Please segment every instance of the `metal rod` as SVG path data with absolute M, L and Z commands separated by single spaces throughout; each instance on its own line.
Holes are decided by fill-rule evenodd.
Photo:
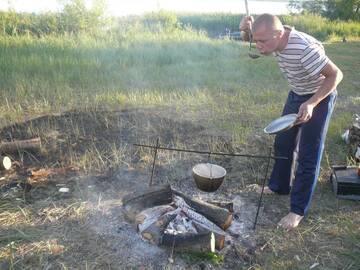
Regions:
M 262 183 L 262 187 L 260 197 L 258 203 L 257 211 L 256 214 L 253 229 L 254 231 L 256 228 L 256 226 L 258 217 L 261 204 L 264 190 L 266 181 L 267 179 L 269 167 L 271 159 L 272 149 L 270 146 L 269 152 L 268 161 L 267 163 L 265 175 Z
M 275 159 L 281 159 L 285 160 L 289 159 L 287 157 L 275 156 L 269 156 L 255 155 L 243 154 L 233 153 L 235 154 L 229 153 L 216 152 L 204 151 L 192 150 L 182 149 L 172 148 L 152 146 L 153 145 L 133 144 L 134 146 L 150 148 L 162 150 L 166 150 L 182 152 L 197 153 L 201 154 L 205 154 L 209 155 L 209 154 L 213 155 L 232 156 L 246 157 L 250 158 Z
M 245 4 L 246 16 L 250 16 L 248 5 L 248 1 L 246 0 L 245 0 Z
M 157 138 L 156 145 L 154 153 L 154 157 L 152 167 L 151 177 L 150 179 L 149 186 L 152 186 L 153 182 L 153 177 L 155 166 L 156 159 L 157 155 L 157 152 L 159 148 L 159 138 Z

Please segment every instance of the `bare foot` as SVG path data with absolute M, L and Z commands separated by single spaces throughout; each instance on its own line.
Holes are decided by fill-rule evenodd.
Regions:
M 268 186 L 265 186 L 264 189 L 263 194 L 268 195 L 275 194 L 275 192 L 271 190 Z M 256 185 L 256 193 L 261 194 L 262 190 L 262 186 L 258 185 Z
M 297 227 L 302 219 L 303 219 L 303 216 L 296 214 L 292 212 L 289 213 L 289 214 L 282 218 L 278 224 L 278 226 L 279 226 L 287 230 L 291 230 Z

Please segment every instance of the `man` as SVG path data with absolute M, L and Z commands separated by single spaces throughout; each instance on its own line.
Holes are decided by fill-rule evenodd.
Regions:
M 307 213 L 319 173 L 322 154 L 329 121 L 332 113 L 337 93 L 336 88 L 343 77 L 341 70 L 326 56 L 323 46 L 319 41 L 309 35 L 283 25 L 277 17 L 269 14 L 262 14 L 255 20 L 249 16 L 244 17 L 239 26 L 244 40 L 252 39 L 260 53 L 264 55 L 273 54 L 277 59 L 279 67 L 288 81 L 291 87 L 286 103 L 283 110 L 283 115 L 297 112 L 299 124 L 289 130 L 279 134 L 275 138 L 275 155 L 288 157 L 288 160 L 276 160 L 268 185 L 263 192 L 267 194 L 275 193 L 280 194 L 290 194 L 291 198 L 290 212 L 279 221 L 278 225 L 288 230 L 295 228 Z M 298 147 L 297 167 L 292 187 L 290 187 L 291 169 L 293 161 L 293 151 Z

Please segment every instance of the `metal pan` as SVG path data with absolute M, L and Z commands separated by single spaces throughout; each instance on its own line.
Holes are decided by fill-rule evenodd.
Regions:
M 297 119 L 298 119 L 298 115 L 296 114 L 287 114 L 289 115 L 285 115 L 273 121 L 266 127 L 265 126 L 264 132 L 268 134 L 276 134 L 287 130 L 298 124 Z

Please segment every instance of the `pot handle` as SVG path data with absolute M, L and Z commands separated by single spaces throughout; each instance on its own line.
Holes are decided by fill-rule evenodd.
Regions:
M 211 151 L 209 151 L 208 156 L 208 163 L 210 166 L 209 170 L 210 174 L 210 179 L 214 178 L 212 176 L 212 170 L 211 155 Z M 209 148 L 210 150 L 210 145 Z

